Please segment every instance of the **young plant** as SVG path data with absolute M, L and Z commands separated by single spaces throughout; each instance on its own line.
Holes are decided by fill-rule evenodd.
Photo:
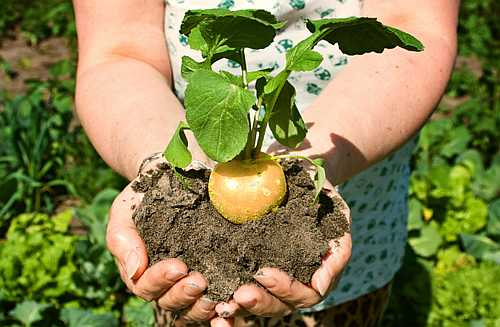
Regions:
M 312 49 L 322 40 L 338 45 L 343 54 L 358 55 L 369 52 L 381 53 L 385 49 L 398 46 L 411 51 L 421 51 L 424 47 L 416 38 L 400 30 L 383 25 L 374 18 L 358 17 L 335 19 L 307 20 L 306 25 L 311 35 L 286 52 L 286 64 L 284 69 L 271 76 L 270 69 L 247 71 L 245 49 L 262 49 L 270 46 L 278 30 L 286 25 L 265 10 L 243 10 L 211 9 L 187 11 L 179 31 L 188 37 L 190 47 L 200 51 L 203 58 L 200 62 L 186 56 L 182 58 L 182 75 L 188 83 L 185 95 L 186 121 L 180 123 L 164 154 L 171 165 L 177 168 L 186 168 L 192 159 L 184 132 L 191 130 L 200 146 L 207 156 L 218 162 L 211 174 L 209 182 L 209 196 L 215 208 L 227 219 L 235 223 L 258 219 L 281 203 L 286 193 L 286 183 L 283 171 L 278 162 L 284 156 L 274 157 L 261 152 L 265 134 L 268 127 L 279 143 L 290 148 L 297 148 L 307 135 L 307 128 L 295 103 L 295 88 L 287 79 L 293 71 L 312 71 L 321 64 L 323 56 Z M 309 161 L 316 169 L 315 181 L 317 198 L 325 181 L 324 161 L 320 159 L 313 160 L 303 156 L 287 156 Z M 241 66 L 241 75 L 237 76 L 225 71 L 214 71 L 211 66 L 223 57 L 235 61 Z

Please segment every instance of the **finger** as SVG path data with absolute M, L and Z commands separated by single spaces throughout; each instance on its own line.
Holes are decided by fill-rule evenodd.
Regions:
M 313 289 L 290 277 L 287 273 L 275 268 L 261 268 L 254 277 L 259 283 L 275 296 L 282 301 L 293 306 L 295 308 L 309 307 L 319 302 L 321 299 L 320 295 Z
M 232 327 L 233 325 L 233 319 L 229 319 L 217 317 L 210 321 L 210 326 L 213 327 Z
M 347 233 L 339 239 L 330 241 L 329 244 L 330 249 L 327 255 L 322 261 L 320 268 L 313 274 L 311 281 L 311 285 L 321 296 L 325 296 L 333 286 L 335 280 L 340 276 L 342 271 L 349 261 L 351 254 L 352 243 L 350 234 Z
M 232 317 L 236 315 L 244 315 L 246 311 L 237 304 L 234 300 L 230 300 L 229 302 L 222 302 L 216 305 L 215 310 L 217 313 L 219 317 L 226 318 Z
M 190 307 L 186 310 L 182 318 L 186 320 L 197 321 L 204 321 L 208 320 L 212 318 L 216 315 L 215 308 L 217 302 L 211 300 L 207 297 L 204 296 L 199 299 Z
M 286 315 L 292 312 L 292 308 L 272 295 L 262 288 L 255 285 L 243 285 L 234 293 L 233 298 L 236 303 L 252 314 L 260 316 L 270 317 L 273 316 L 281 316 Z
M 201 274 L 197 272 L 194 272 L 182 279 L 174 285 L 163 295 L 158 300 L 159 306 L 168 311 L 176 311 L 187 307 L 194 303 L 202 294 L 207 286 L 207 282 Z
M 133 207 L 138 205 L 143 195 L 133 192 L 129 184 L 117 197 L 114 201 L 110 210 L 106 238 L 107 246 L 110 251 L 115 257 L 123 270 L 127 279 L 135 280 L 146 270 L 148 263 L 148 259 L 145 246 L 142 240 L 138 234 L 134 223 L 132 219 Z
M 174 258 L 169 258 L 161 261 L 148 268 L 137 281 L 133 282 L 131 291 L 138 296 L 148 301 L 150 301 L 158 298 L 174 285 L 178 281 L 188 275 L 188 267 L 181 261 Z

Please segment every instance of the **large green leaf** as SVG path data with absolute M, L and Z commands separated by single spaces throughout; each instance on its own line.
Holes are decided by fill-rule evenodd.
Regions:
M 68 327 L 113 327 L 118 326 L 118 322 L 116 318 L 110 313 L 99 314 L 95 314 L 90 311 L 78 308 L 64 308 L 61 312 L 61 320 L 65 322 Z
M 466 252 L 478 259 L 485 259 L 496 260 L 500 259 L 500 245 L 491 239 L 483 235 L 461 234 L 460 236 L 461 240 Z M 500 260 L 497 262 L 500 263 Z
M 277 21 L 275 17 L 267 11 L 261 10 L 246 10 L 232 11 L 225 9 L 210 9 L 208 10 L 192 10 L 187 12 L 182 22 L 180 32 L 190 37 L 189 44 L 195 49 L 202 50 L 206 56 L 210 57 L 217 52 L 221 52 L 220 47 L 261 49 L 270 45 L 275 37 L 277 31 L 285 25 Z M 196 30 L 198 28 L 204 42 L 203 43 Z M 192 40 L 190 34 L 195 34 Z M 227 48 L 222 51 L 232 50 Z
M 247 118 L 247 113 L 255 101 L 254 95 L 249 91 L 235 85 L 219 74 L 211 71 L 201 70 L 194 72 L 187 87 L 185 95 L 186 119 L 200 146 L 207 155 L 212 159 L 220 162 L 224 162 L 232 159 L 241 152 L 245 145 L 247 140 L 249 129 Z
M 24 326 L 30 326 L 34 323 L 38 321 L 42 320 L 42 313 L 51 305 L 38 303 L 34 301 L 24 301 L 24 302 L 17 304 L 15 308 L 9 312 L 10 316 L 23 323 Z
M 421 42 L 411 35 L 395 28 L 383 25 L 376 18 L 360 17 L 343 18 L 314 20 L 307 20 L 307 27 L 311 33 L 318 35 L 316 42 L 320 40 L 325 40 L 333 45 L 338 44 L 340 49 L 344 54 L 353 55 L 358 55 L 370 52 L 375 52 L 380 53 L 385 49 L 400 47 L 412 51 L 420 51 L 424 48 Z
M 301 144 L 307 133 L 307 129 L 295 103 L 295 88 L 288 82 L 286 82 L 279 95 L 270 117 L 269 122 L 269 126 L 274 136 L 279 143 L 288 147 L 294 148 Z
M 496 236 L 500 236 L 500 199 L 498 199 L 493 202 L 489 204 L 489 209 L 488 216 L 489 216 L 487 228 L 488 234 Z
M 208 70 L 211 69 L 211 65 L 210 65 L 209 61 L 198 62 L 193 59 L 192 58 L 187 56 L 183 56 L 182 58 L 181 73 L 182 77 L 186 80 L 188 80 L 191 74 L 196 71 L 202 69 Z
M 175 167 L 184 168 L 190 164 L 192 160 L 192 156 L 188 148 L 188 142 L 184 132 L 184 130 L 189 129 L 189 127 L 184 121 L 180 121 L 178 126 L 175 132 L 165 150 L 164 155 L 167 161 Z
M 155 322 L 155 317 L 153 308 L 151 303 L 145 301 L 139 298 L 135 297 L 130 297 L 128 301 L 124 307 L 124 317 L 128 327 L 134 327 L 153 326 Z
M 437 229 L 436 225 L 432 223 L 421 228 L 419 237 L 414 237 L 409 239 L 409 243 L 415 253 L 419 255 L 424 257 L 428 257 L 434 255 L 437 251 L 442 242 L 442 239 Z

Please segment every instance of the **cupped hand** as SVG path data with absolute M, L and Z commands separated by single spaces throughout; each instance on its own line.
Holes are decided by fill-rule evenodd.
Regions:
M 290 277 L 287 273 L 275 268 L 261 268 L 254 277 L 260 287 L 255 284 L 247 284 L 238 288 L 229 302 L 219 303 L 216 307 L 219 318 L 212 320 L 212 326 L 224 326 L 231 325 L 232 318 L 239 315 L 254 315 L 268 317 L 287 315 L 297 309 L 310 307 L 320 302 L 325 295 L 332 290 L 340 278 L 342 272 L 351 257 L 351 233 L 346 233 L 339 239 L 329 241 L 329 250 L 322 260 L 320 268 L 313 274 L 310 285 L 306 285 Z M 331 189 L 330 196 L 342 199 L 330 184 L 326 187 Z M 344 201 L 344 213 L 351 222 L 349 210 Z
M 199 272 L 189 272 L 185 263 L 175 258 L 165 259 L 148 268 L 148 258 L 144 242 L 139 236 L 132 218 L 134 208 L 140 204 L 143 195 L 132 191 L 131 183 L 115 198 L 110 211 L 107 232 L 107 244 L 108 248 L 115 258 L 122 279 L 132 293 L 148 301 L 156 301 L 161 308 L 170 311 L 176 311 L 183 310 L 182 319 L 193 320 L 208 320 L 215 316 L 214 310 L 216 303 L 202 296 L 204 291 L 207 287 L 207 281 Z

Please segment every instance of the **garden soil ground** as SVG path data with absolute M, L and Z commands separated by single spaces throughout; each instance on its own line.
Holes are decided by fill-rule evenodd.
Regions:
M 260 267 L 279 267 L 301 282 L 308 283 L 313 273 L 321 264 L 321 256 L 327 252 L 329 240 L 338 238 L 350 231 L 347 217 L 341 212 L 343 205 L 339 199 L 321 195 L 319 205 L 312 205 L 314 194 L 314 185 L 308 173 L 295 161 L 283 163 L 288 186 L 288 194 L 284 204 L 258 221 L 237 225 L 225 220 L 210 203 L 207 190 L 209 170 L 191 170 L 180 179 L 167 164 L 163 164 L 143 175 L 133 186 L 134 190 L 144 194 L 143 202 L 134 211 L 134 220 L 141 236 L 145 241 L 151 265 L 168 257 L 177 257 L 184 261 L 190 269 L 201 272 L 209 281 L 207 295 L 215 301 L 227 300 L 239 285 L 253 281 L 253 276 Z

